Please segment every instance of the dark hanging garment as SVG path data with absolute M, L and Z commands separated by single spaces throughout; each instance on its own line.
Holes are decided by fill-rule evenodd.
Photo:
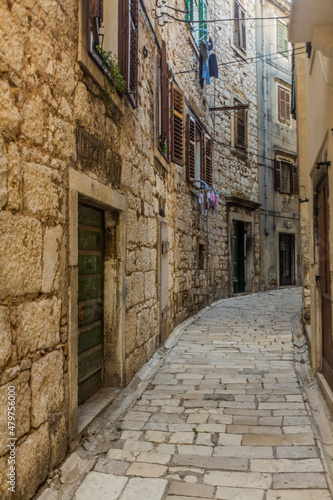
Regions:
M 203 61 L 205 64 L 209 56 L 208 48 L 206 43 L 205 41 L 201 41 L 200 46 L 200 53 L 203 59 Z
M 213 77 L 218 78 L 218 66 L 217 61 L 216 54 L 210 54 L 209 59 L 209 67 L 210 77 Z
M 199 60 L 199 76 L 200 86 L 202 90 L 204 87 L 204 83 L 203 74 L 203 58 L 201 54 L 200 53 Z

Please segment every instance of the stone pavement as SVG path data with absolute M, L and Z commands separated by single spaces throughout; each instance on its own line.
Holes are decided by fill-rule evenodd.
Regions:
M 39 498 L 43 500 L 163 500 L 197 500 L 201 499 L 240 500 L 331 500 L 326 473 L 308 404 L 295 370 L 293 337 L 291 319 L 299 312 L 301 305 L 301 292 L 296 288 L 237 297 L 219 302 L 210 307 L 185 329 L 141 394 L 118 422 L 112 422 L 96 436 L 92 436 L 70 457 Z

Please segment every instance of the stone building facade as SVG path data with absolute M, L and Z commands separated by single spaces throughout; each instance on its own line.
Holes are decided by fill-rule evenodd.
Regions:
M 267 0 L 257 2 L 257 18 L 268 17 L 267 21 L 257 20 L 257 54 L 261 57 L 257 59 L 258 80 L 259 171 L 260 231 L 260 249 L 261 253 L 260 286 L 262 290 L 284 286 L 300 285 L 301 281 L 299 202 L 299 177 L 297 155 L 296 120 L 292 113 L 292 67 L 293 59 L 292 46 L 288 41 L 288 19 L 290 4 L 288 0 Z
M 189 2 L 190 11 L 175 16 L 194 23 L 175 21 L 160 28 L 153 14 L 154 2 L 105 0 L 103 13 L 98 2 L 66 0 L 52 1 L 16 0 L 0 5 L 0 234 L 0 318 L 1 322 L 0 381 L 0 489 L 2 498 L 29 499 L 51 471 L 62 462 L 70 445 L 80 436 L 92 415 L 113 399 L 116 390 L 126 385 L 179 323 L 213 301 L 238 292 L 259 290 L 259 267 L 256 68 L 246 60 L 255 55 L 255 22 L 244 20 L 255 15 L 255 0 L 217 1 L 207 6 Z M 197 16 L 200 8 L 211 19 L 237 19 L 231 22 L 201 24 L 198 34 L 212 38 L 220 75 L 200 88 Z M 16 392 L 15 462 L 16 472 L 15 495 L 8 492 L 7 401 L 10 389 Z M 93 45 L 103 39 L 103 49 L 118 56 L 128 92 L 111 94 L 109 72 Z M 221 196 L 217 210 L 204 215 L 200 202 L 198 177 Z M 182 2 L 174 2 L 174 8 L 184 9 Z
M 332 297 L 332 219 L 331 214 L 333 185 L 332 180 L 333 145 L 332 123 L 333 103 L 333 59 L 332 55 L 333 37 L 333 3 L 320 0 L 315 6 L 313 2 L 293 0 L 291 8 L 291 17 L 289 27 L 289 39 L 302 54 L 296 64 L 296 114 L 304 122 L 298 133 L 298 146 L 301 163 L 301 198 L 307 200 L 301 211 L 303 249 L 304 253 L 303 260 L 304 279 L 303 292 L 303 307 L 305 319 L 311 321 L 307 329 L 310 344 L 312 369 L 318 381 L 331 410 L 333 409 L 333 394 Z M 305 315 L 310 305 L 310 314 Z M 310 291 L 310 301 L 307 300 Z

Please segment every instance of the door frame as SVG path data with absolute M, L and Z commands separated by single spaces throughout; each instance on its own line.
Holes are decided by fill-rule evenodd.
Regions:
M 247 239 L 251 240 L 250 246 L 246 241 L 245 266 L 245 292 L 252 292 L 254 289 L 255 272 L 254 249 L 254 239 L 253 237 L 254 219 L 253 215 L 249 215 L 234 211 L 232 206 L 230 206 L 229 217 L 229 225 L 228 229 L 229 241 L 229 281 L 230 285 L 229 287 L 231 297 L 233 294 L 233 222 L 235 221 L 244 223 Z
M 123 387 L 125 383 L 125 265 L 126 251 L 126 218 L 127 204 L 124 196 L 88 176 L 69 167 L 69 255 L 68 259 L 69 271 L 69 333 L 68 337 L 69 349 L 68 355 L 69 397 L 69 437 L 71 441 L 77 437 L 78 431 L 78 208 L 79 200 L 104 211 L 105 219 L 105 238 L 109 235 L 114 238 L 114 250 L 111 256 L 106 248 L 104 264 L 104 356 L 105 366 L 104 383 L 106 387 Z
M 296 231 L 293 229 L 284 228 L 282 229 L 277 231 L 277 246 L 278 250 L 277 255 L 277 266 L 278 288 L 288 286 L 295 286 L 297 282 L 297 244 L 298 244 Z M 283 234 L 294 235 L 294 284 L 292 285 L 282 285 L 280 282 L 280 235 Z

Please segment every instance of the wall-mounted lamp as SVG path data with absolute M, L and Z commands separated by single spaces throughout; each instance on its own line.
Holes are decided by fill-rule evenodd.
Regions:
M 325 161 L 323 162 L 317 162 L 316 167 L 318 169 L 320 169 L 321 166 L 325 166 L 327 167 L 331 165 L 331 162 L 329 161 Z
M 146 58 L 148 57 L 148 50 L 146 46 L 144 45 L 142 50 L 143 54 L 143 57 Z

